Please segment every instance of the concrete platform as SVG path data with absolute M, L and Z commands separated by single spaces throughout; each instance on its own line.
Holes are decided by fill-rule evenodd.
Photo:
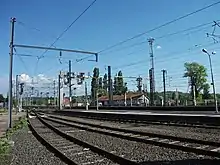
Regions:
M 91 109 L 92 110 L 73 109 L 71 110 L 61 110 L 64 111 L 70 111 L 83 112 L 88 113 L 86 112 L 95 113 L 101 113 L 118 114 L 125 114 L 142 115 L 157 115 L 180 116 L 196 116 L 201 117 L 199 116 L 216 117 L 220 117 L 220 112 L 218 113 L 216 113 L 213 109 L 213 113 L 212 111 L 161 111 L 151 110 L 153 111 L 148 110 L 144 111 L 145 110 L 97 110 L 99 111 L 95 110 Z

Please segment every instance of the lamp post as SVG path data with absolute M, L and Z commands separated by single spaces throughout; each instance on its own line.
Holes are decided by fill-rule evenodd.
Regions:
M 213 88 L 214 99 L 215 105 L 215 110 L 217 114 L 218 112 L 218 107 L 216 95 L 215 88 L 214 78 L 213 74 L 212 65 L 211 56 L 209 52 L 205 49 L 202 49 L 202 52 L 206 53 L 208 55 L 209 59 L 210 66 L 211 74 L 212 83 L 211 84 Z M 215 53 L 216 52 L 212 52 L 213 56 Z

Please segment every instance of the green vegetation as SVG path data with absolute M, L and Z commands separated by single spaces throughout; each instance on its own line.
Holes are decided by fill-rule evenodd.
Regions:
M 99 68 L 94 68 L 93 73 L 93 75 L 91 83 L 91 98 L 93 101 L 93 103 L 96 99 L 97 91 L 98 93 L 98 97 L 107 95 L 108 87 L 108 78 L 106 73 L 103 77 L 100 77 L 99 74 Z M 126 83 L 124 83 L 122 71 L 120 71 L 115 75 L 113 85 L 113 94 L 116 95 L 120 95 L 124 94 L 127 90 Z
M 209 84 L 207 84 L 207 78 L 206 80 L 207 75 L 206 71 L 208 70 L 202 65 L 198 63 L 194 62 L 191 63 L 186 63 L 184 64 L 185 70 L 184 76 L 182 77 L 186 77 L 189 78 L 190 83 L 191 87 L 192 88 L 193 84 L 195 87 L 195 92 L 196 98 L 201 98 L 201 91 L 203 91 L 203 97 L 208 97 Z M 192 90 L 191 88 L 191 94 L 193 90 L 193 88 Z
M 0 94 L 0 103 L 5 101 L 5 99 L 3 95 L 4 94 Z
M 20 117 L 18 121 L 14 124 L 13 128 L 10 129 L 6 131 L 6 133 L 4 137 L 0 138 L 0 164 L 8 164 L 10 160 L 10 155 L 11 147 L 13 146 L 13 142 L 11 141 L 10 140 L 13 134 L 20 129 L 25 127 L 27 126 L 27 122 L 26 118 L 22 117 Z
M 99 68 L 94 68 L 93 73 L 93 75 L 91 83 L 91 96 L 93 101 L 95 101 L 97 93 L 97 92 L 99 85 L 98 81 L 99 75 Z
M 127 89 L 126 86 L 126 84 L 124 83 L 122 71 L 119 71 L 118 74 L 116 74 L 114 78 L 113 89 L 113 94 L 116 95 L 121 95 L 125 93 Z
M 0 108 L 0 114 L 3 113 L 7 112 L 6 111 L 6 108 Z

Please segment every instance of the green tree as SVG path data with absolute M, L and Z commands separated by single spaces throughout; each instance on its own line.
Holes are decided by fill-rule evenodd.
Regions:
M 4 94 L 0 94 L 0 102 L 4 102 L 5 100 L 4 96 L 2 95 Z
M 99 89 L 103 89 L 103 81 L 102 77 L 100 77 L 98 83 Z
M 203 89 L 205 84 L 206 84 L 207 80 L 206 78 L 207 76 L 206 70 L 207 70 L 204 66 L 198 63 L 194 62 L 190 63 L 186 63 L 184 64 L 185 70 L 184 76 L 182 77 L 186 77 L 190 78 L 190 83 L 192 88 L 193 81 L 195 85 L 195 92 L 197 98 Z M 192 94 L 192 89 L 191 92 Z
M 210 87 L 208 83 L 206 83 L 205 85 L 204 83 L 203 89 L 203 93 L 202 98 L 205 99 L 210 99 L 211 97 L 209 91 Z
M 118 87 L 118 75 L 116 74 L 114 78 L 113 87 L 113 93 L 114 95 L 118 95 L 119 94 Z
M 107 94 L 108 88 L 108 80 L 107 75 L 106 73 L 103 77 L 103 81 L 102 79 L 103 83 L 103 89 L 105 92 L 105 94 Z
M 95 101 L 97 93 L 98 88 L 98 84 L 99 72 L 99 68 L 94 68 L 93 73 L 93 75 L 91 83 L 91 96 L 93 101 Z
M 125 84 L 124 83 L 122 71 L 120 71 L 118 72 L 117 83 L 118 87 L 117 88 L 117 92 L 119 95 L 124 94 L 125 88 Z
M 115 75 L 113 85 L 113 94 L 116 95 L 121 95 L 125 93 L 125 91 L 127 91 L 126 83 L 124 83 L 122 71 L 119 71 L 118 74 Z
M 172 94 L 171 99 L 174 100 L 176 99 L 176 92 L 172 92 Z

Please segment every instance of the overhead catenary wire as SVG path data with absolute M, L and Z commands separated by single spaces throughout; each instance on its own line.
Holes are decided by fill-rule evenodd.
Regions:
M 132 37 L 117 43 L 113 45 L 99 51 L 98 53 L 102 53 L 119 45 L 121 45 L 127 42 L 142 36 L 146 34 L 154 31 L 164 27 L 178 21 L 190 16 L 202 11 L 212 7 L 219 4 L 220 2 L 220 1 L 218 1 L 209 5 L 194 11 L 187 14 L 179 17 L 173 20 L 167 22 L 154 28 L 144 32 L 136 35 Z
M 170 36 L 179 34 L 180 33 L 199 28 L 200 27 L 202 27 L 206 25 L 209 25 L 214 22 L 207 22 L 209 23 L 205 23 L 195 26 L 179 31 L 172 33 L 163 35 L 163 36 L 157 38 L 160 39 L 165 38 Z M 125 64 L 121 65 L 126 67 L 128 66 L 132 66 L 138 64 L 144 63 L 144 61 L 140 61 L 140 63 L 136 62 L 132 62 L 131 64 Z M 206 46 L 210 46 L 213 44 L 207 45 L 195 44 L 194 47 L 187 49 L 190 51 L 192 50 L 196 47 Z M 195 31 L 190 31 L 192 32 L 187 33 L 187 35 L 191 33 L 196 34 L 194 33 L 205 29 L 208 27 L 204 27 L 206 28 L 199 29 Z M 147 48 L 143 48 L 137 51 L 135 51 L 126 55 L 125 56 L 127 56 L 131 54 L 133 54 L 139 51 L 143 51 Z M 172 56 L 173 56 L 172 54 L 176 54 L 180 52 L 169 52 L 169 53 L 165 53 L 170 56 L 171 53 L 171 57 Z M 117 69 L 121 67 L 119 66 L 115 67 L 113 67 L 113 69 Z M 146 42 L 144 41 L 145 42 L 140 42 L 140 43 L 141 44 Z M 133 44 L 135 45 L 138 45 L 139 43 L 135 43 L 137 44 Z M 119 49 L 122 50 L 124 49 Z M 124 56 L 120 56 L 123 57 L 124 57 Z M 182 53 L 181 51 L 180 53 Z M 179 58 L 178 56 L 177 58 Z
M 93 0 L 95 1 L 91 1 L 93 2 L 84 10 L 83 11 L 75 20 L 74 18 L 74 21 L 68 26 L 67 27 L 54 41 L 49 47 L 55 46 L 54 45 L 55 43 L 61 39 L 61 38 L 73 25 L 75 23 L 85 14 L 88 9 L 92 7 L 97 0 Z M 48 51 L 48 49 L 47 49 L 39 56 L 39 60 L 38 58 L 35 68 L 34 73 L 35 75 L 38 65 L 39 61 L 43 56 L 44 58 L 44 56 Z
M 80 18 L 81 17 L 85 14 L 87 10 L 93 6 L 93 4 L 98 0 L 93 0 L 95 1 L 91 1 L 93 2 L 84 10 L 83 11 L 69 26 L 60 34 L 50 46 L 51 48 L 59 39 L 60 41 L 60 39 L 73 25 L 73 24 L 77 22 Z M 40 58 L 44 56 L 44 54 L 49 50 L 45 50 L 40 57 Z
M 218 44 L 216 43 L 209 43 L 204 45 L 198 44 L 200 46 L 195 46 L 191 48 L 189 48 L 185 51 L 171 52 L 163 54 L 164 58 L 158 58 L 158 61 L 156 57 L 155 60 L 156 58 L 155 63 L 156 64 L 166 62 L 168 61 L 166 60 L 181 59 L 184 57 L 182 56 L 183 57 L 176 56 L 176 54 L 180 55 L 181 54 L 191 53 L 195 51 L 198 51 L 196 50 L 203 47 L 207 47 L 212 46 Z M 114 67 L 112 67 L 113 70 L 126 68 L 132 66 L 141 65 L 139 64 L 144 64 L 147 62 L 143 59 L 136 61 L 126 64 L 124 64 Z M 169 55 L 169 57 L 166 57 L 166 55 Z M 174 56 L 176 57 L 173 57 Z
M 29 70 L 27 66 L 21 56 L 17 56 L 19 57 L 19 59 L 23 65 L 27 73 L 29 72 Z M 14 47 L 14 50 L 17 54 L 17 51 Z
M 166 34 L 161 36 L 155 37 L 154 37 L 157 41 L 161 39 L 173 36 L 179 34 L 189 31 L 190 31 L 192 32 L 186 33 L 186 35 L 192 34 L 190 33 L 196 34 L 194 33 L 199 32 L 201 31 L 209 28 L 213 26 L 210 26 L 213 22 L 214 21 L 210 22 L 209 22 L 201 24 L 196 26 L 191 26 L 193 27 L 188 28 L 178 31 L 171 33 Z M 105 53 L 106 54 L 112 53 L 115 52 L 121 51 L 125 49 L 132 48 L 138 46 L 140 46 L 147 43 L 149 41 L 147 40 L 143 40 L 145 41 L 138 42 L 128 46 L 126 46 L 122 48 L 115 50 L 113 50 L 109 52 Z M 204 28 L 201 28 L 199 27 L 203 27 Z M 194 30 L 195 31 L 192 31 L 190 30 Z M 207 27 L 204 27 L 205 25 Z M 196 28 L 200 28 L 200 29 L 199 29 Z M 194 29 L 198 29 L 197 30 L 196 30 Z M 208 24 L 209 26 L 207 26 Z

